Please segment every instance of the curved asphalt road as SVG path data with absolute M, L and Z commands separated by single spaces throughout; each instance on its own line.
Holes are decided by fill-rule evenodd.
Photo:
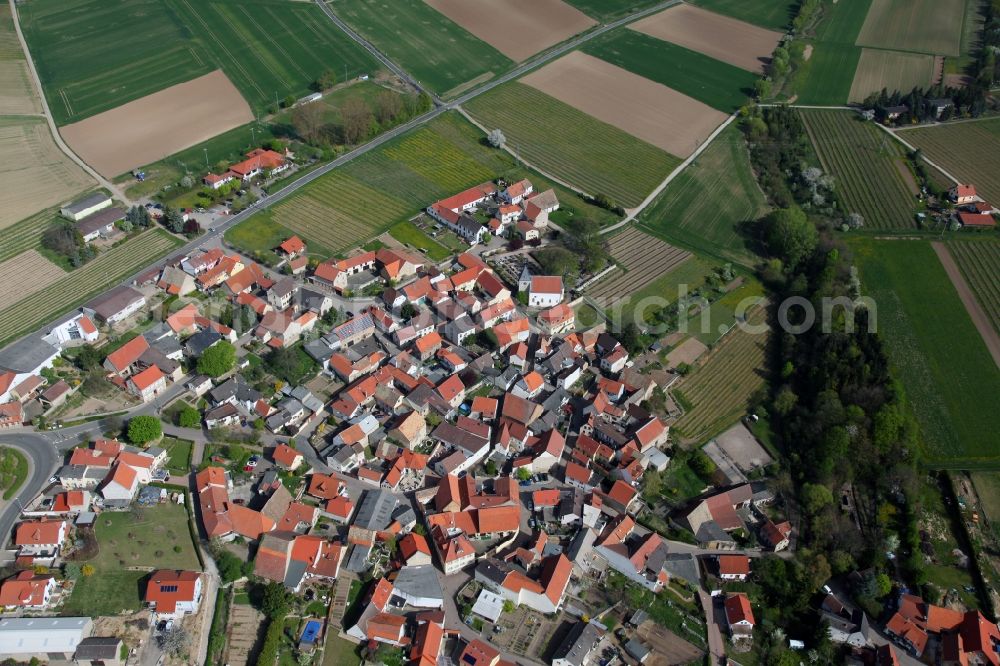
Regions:
M 20 504 L 34 498 L 46 484 L 62 460 L 62 454 L 46 436 L 29 432 L 0 434 L 0 445 L 15 448 L 25 454 L 29 461 L 30 471 L 29 477 L 17 494 L 7 505 L 0 515 L 0 546 L 5 545 L 11 534 L 12 529 L 20 513 Z

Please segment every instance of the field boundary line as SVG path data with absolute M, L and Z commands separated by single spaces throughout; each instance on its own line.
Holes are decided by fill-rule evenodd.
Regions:
M 1000 336 L 991 324 L 991 322 L 962 273 L 948 247 L 940 241 L 932 241 L 931 245 L 941 263 L 944 270 L 955 289 L 972 322 L 982 338 L 984 343 L 999 368 L 1000 366 Z
M 16 4 L 16 0 L 8 0 L 15 31 L 31 76 L 33 87 L 41 103 L 43 113 L 54 141 L 58 148 L 72 161 L 79 166 L 101 186 L 109 191 L 127 205 L 131 205 L 131 200 L 125 196 L 123 192 L 107 179 L 102 176 L 74 152 L 69 147 L 62 139 L 54 120 L 31 54 L 22 32 Z
M 601 230 L 600 234 L 607 234 L 631 222 L 659 197 L 666 188 L 682 171 L 693 163 L 701 154 L 736 118 L 738 112 L 734 112 L 721 124 L 697 147 L 695 151 L 669 173 L 663 181 L 636 207 L 627 211 L 626 217 L 617 223 Z
M 515 157 L 521 163 L 550 180 L 584 197 L 592 196 L 578 187 L 571 184 L 549 173 L 524 159 L 518 154 L 510 149 L 505 142 L 502 150 Z M 488 136 L 490 131 L 472 116 L 462 106 L 457 106 L 453 108 L 458 111 L 463 117 Z

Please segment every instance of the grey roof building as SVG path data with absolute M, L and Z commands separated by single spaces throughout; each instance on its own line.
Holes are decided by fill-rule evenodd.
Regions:
M 385 530 L 391 523 L 393 512 L 398 504 L 398 498 L 389 490 L 367 490 L 357 510 L 353 525 L 364 529 L 378 531 Z
M 114 319 L 116 315 L 134 306 L 141 301 L 146 302 L 143 294 L 134 288 L 126 286 L 119 286 L 91 301 L 88 306 L 100 320 L 107 321 Z
M 92 620 L 88 617 L 44 617 L 42 618 L 8 618 L 0 619 L 0 654 L 24 660 L 36 655 L 45 660 L 57 658 L 69 659 L 85 636 L 91 632 Z
M 186 341 L 185 348 L 188 354 L 192 356 L 201 356 L 208 348 L 222 340 L 222 335 L 212 328 L 207 327 L 193 335 Z
M 30 336 L 12 344 L 0 351 L 0 368 L 20 373 L 27 373 L 34 372 L 41 366 L 45 364 L 59 354 L 59 350 L 39 337 Z
M 600 641 L 604 633 L 596 623 L 592 622 L 585 623 L 581 622 L 573 626 L 569 633 L 554 654 L 552 662 L 553 666 L 582 666 L 588 657 Z
M 122 641 L 117 637 L 91 637 L 81 640 L 74 655 L 74 660 L 85 664 L 89 662 L 112 663 L 118 663 Z

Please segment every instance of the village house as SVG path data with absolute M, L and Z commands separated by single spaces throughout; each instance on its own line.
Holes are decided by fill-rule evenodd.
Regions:
M 564 296 L 562 278 L 559 276 L 532 276 L 528 293 L 528 304 L 530 307 L 551 308 L 561 303 Z
M 92 313 L 98 321 L 111 325 L 121 322 L 137 312 L 146 305 L 145 295 L 129 286 L 119 286 L 93 300 L 84 308 L 85 312 Z
M 157 570 L 150 574 L 145 593 L 145 602 L 155 617 L 166 619 L 183 617 L 183 615 L 196 613 L 202 598 L 202 576 L 199 572 L 175 570 Z

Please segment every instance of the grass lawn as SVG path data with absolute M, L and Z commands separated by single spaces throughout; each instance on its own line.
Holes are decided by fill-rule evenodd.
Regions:
M 882 241 L 854 238 L 851 243 L 860 272 L 862 291 L 874 299 L 877 306 L 877 323 L 895 372 L 905 388 L 912 410 L 921 426 L 925 447 L 925 458 L 930 465 L 957 468 L 982 462 L 997 462 L 996 433 L 1000 428 L 1000 415 L 995 408 L 996 396 L 1000 394 L 1000 374 L 930 245 L 915 241 Z
M 3 500 L 9 500 L 14 496 L 23 484 L 28 473 L 28 462 L 23 453 L 13 448 L 7 447 L 0 447 L 0 488 L 3 492 Z
M 601 313 L 586 302 L 582 302 L 574 308 L 574 312 L 576 320 L 575 329 L 579 331 L 585 330 L 597 325 L 605 321 Z
M 184 505 L 168 503 L 142 509 L 142 518 L 138 520 L 131 512 L 105 512 L 100 515 L 95 526 L 99 550 L 95 558 L 78 564 L 91 564 L 96 572 L 90 577 L 80 577 L 71 596 L 62 609 L 62 614 L 93 616 L 118 614 L 124 609 L 132 611 L 141 608 L 142 584 L 148 572 L 128 570 L 124 567 L 150 567 L 176 569 L 201 570 L 188 527 L 188 515 Z
M 183 475 L 187 475 L 190 471 L 191 457 L 193 442 L 186 440 L 169 437 L 165 437 L 159 445 L 168 452 L 167 468 L 172 474 Z
M 507 139 L 507 145 L 513 148 L 529 162 L 561 179 L 593 195 L 604 194 L 626 207 L 636 206 L 674 168 L 680 163 L 680 159 L 625 132 L 590 116 L 525 84 L 514 82 L 497 88 L 470 101 L 466 106 L 467 111 L 486 126 L 501 128 Z
M 328 632 L 323 654 L 322 666 L 358 666 L 362 663 L 359 653 L 359 645 L 338 636 L 336 632 Z
M 867 15 L 872 0 L 856 0 L 852 2 L 838 2 L 823 5 L 824 15 L 818 28 L 816 38 L 812 41 L 813 51 L 809 60 L 802 64 L 794 76 L 789 94 L 797 95 L 797 103 L 817 105 L 842 105 L 848 100 L 861 53 L 861 48 L 855 42 Z
M 268 214 L 257 214 L 235 226 L 229 228 L 224 235 L 226 241 L 238 249 L 254 257 L 270 263 L 277 261 L 278 257 L 274 250 L 282 242 L 292 236 L 293 232 L 275 221 Z M 315 253 L 317 249 L 309 248 Z M 309 244 L 313 245 L 310 239 Z
M 693 4 L 709 10 L 777 31 L 782 31 L 789 26 L 796 13 L 799 3 L 795 0 L 691 0 Z
M 720 134 L 699 157 L 673 180 L 664 191 L 640 216 L 640 225 L 648 232 L 674 244 L 745 265 L 752 265 L 755 256 L 748 246 L 747 233 L 740 228 L 766 214 L 769 208 L 751 169 L 745 141 L 735 122 Z
M 394 0 L 390 3 L 373 0 L 339 0 L 330 6 L 337 15 L 418 80 L 434 91 L 445 96 L 471 81 L 485 81 L 509 69 L 514 64 L 511 60 L 421 0 Z
M 389 228 L 389 234 L 402 243 L 423 252 L 432 261 L 439 262 L 451 255 L 452 251 L 436 241 L 409 221 L 402 221 Z
M 341 31 L 313 3 L 291 3 L 278 0 L 251 0 L 240 4 L 216 0 L 138 0 L 38 0 L 22 7 L 24 29 L 53 114 L 60 125 L 76 121 L 220 68 L 258 112 L 288 95 L 298 98 L 309 93 L 309 86 L 329 69 L 338 77 L 353 78 L 379 70 L 376 59 Z
M 758 78 L 756 74 L 660 39 L 629 29 L 619 29 L 589 42 L 583 49 L 587 53 L 651 80 L 658 82 L 724 112 L 730 113 L 740 108 L 753 93 L 754 82 Z

